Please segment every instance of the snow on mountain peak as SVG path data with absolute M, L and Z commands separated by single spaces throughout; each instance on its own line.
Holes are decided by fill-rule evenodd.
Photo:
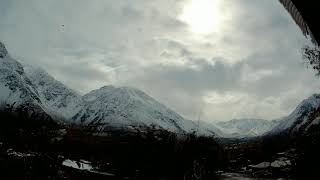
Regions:
M 0 58 L 5 58 L 3 57 L 7 56 L 8 52 L 4 44 L 0 41 Z
M 81 96 L 74 91 L 55 79 L 54 77 L 50 76 L 47 72 L 40 68 L 30 67 L 32 66 L 26 66 L 25 69 L 26 74 L 32 82 L 39 93 L 39 96 L 45 107 L 48 112 L 53 116 L 59 115 L 58 119 L 59 118 L 69 119 L 79 111 L 82 106 Z
M 296 109 L 297 110 L 303 110 L 311 108 L 318 108 L 320 105 L 320 94 L 313 94 L 313 95 L 306 99 L 301 102 Z
M 17 61 L 15 59 L 11 58 L 3 43 L 0 42 L 0 58 L 1 58 L 0 62 L 1 68 L 6 69 L 10 71 L 14 71 L 21 75 L 24 73 L 24 69 L 22 65 Z
M 3 44 L 1 42 L 0 47 L 1 54 L 0 67 L 0 100 L 6 107 L 10 107 L 11 111 L 26 111 L 27 115 L 32 116 L 35 112 L 39 118 L 48 119 L 52 119 L 45 111 L 42 103 L 39 97 L 39 94 L 35 87 L 27 76 L 25 75 L 23 66 L 19 62 L 12 58 L 10 56 L 7 52 Z
M 101 100 L 110 98 L 111 97 L 115 98 L 115 97 L 124 101 L 139 103 L 143 103 L 144 105 L 148 105 L 156 107 L 160 109 L 166 109 L 167 111 L 167 108 L 142 91 L 131 87 L 117 87 L 110 85 L 108 86 L 104 86 L 96 90 L 94 90 L 83 96 L 83 100 L 88 102 L 96 100 L 97 98 Z
M 157 101 L 142 91 L 131 87 L 102 86 L 100 89 L 94 90 L 83 96 L 84 106 L 73 118 L 74 122 L 85 124 L 98 125 L 103 128 L 114 127 L 119 127 L 124 128 L 129 127 L 148 127 L 153 126 L 175 132 L 182 133 L 198 130 L 199 134 L 206 135 L 214 135 L 216 129 L 212 129 L 207 127 L 202 126 L 197 129 L 197 124 L 193 121 L 187 120 L 178 114 Z
M 149 126 L 153 124 L 166 129 L 175 130 L 182 130 L 181 124 L 184 119 L 179 115 L 158 102 L 143 92 L 134 88 L 124 87 L 105 86 L 99 89 L 94 90 L 83 96 L 85 104 L 82 110 L 73 117 L 75 121 L 86 123 L 97 123 L 110 124 L 113 126 L 119 126 L 128 125 L 137 126 L 142 125 Z
M 310 115 L 318 109 L 320 108 L 320 94 L 313 94 L 313 95 L 306 99 L 302 101 L 292 113 L 288 116 L 281 119 L 279 125 L 278 125 L 268 134 L 280 133 L 278 132 L 289 131 L 295 132 L 299 131 L 303 131 L 306 125 L 311 124 L 313 119 L 310 119 Z

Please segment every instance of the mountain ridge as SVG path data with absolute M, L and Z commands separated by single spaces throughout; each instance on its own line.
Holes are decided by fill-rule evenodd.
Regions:
M 35 116 L 37 113 L 37 118 L 42 119 L 51 119 L 51 116 L 47 114 L 43 105 L 39 97 L 39 93 L 32 82 L 26 75 L 23 68 L 22 64 L 17 61 L 10 56 L 4 45 L 0 41 L 0 98 L 3 108 L 10 109 L 10 111 L 22 113 L 28 116 Z
M 203 122 L 199 123 L 184 118 L 142 91 L 131 87 L 118 87 L 109 85 L 93 90 L 82 96 L 53 77 L 42 69 L 24 66 L 20 63 L 11 57 L 3 43 L 0 42 L 0 102 L 5 108 L 9 108 L 14 111 L 24 111 L 29 117 L 35 113 L 41 114 L 40 117 L 48 119 L 57 119 L 61 118 L 69 123 L 74 123 L 84 125 L 96 125 L 103 129 L 108 126 L 120 127 L 131 126 L 153 126 L 180 133 L 190 133 L 194 132 L 200 135 L 217 135 L 221 137 L 250 137 L 287 132 L 293 132 L 307 131 L 314 125 L 320 124 L 320 94 L 315 94 L 302 101 L 292 113 L 285 117 L 277 120 L 270 121 L 259 119 L 235 119 L 225 122 L 221 122 L 213 124 Z
M 178 114 L 157 101 L 153 98 L 142 91 L 131 87 L 117 87 L 110 85 L 108 86 L 104 86 L 88 93 L 83 96 L 83 101 L 87 103 L 82 110 L 73 117 L 73 120 L 77 122 L 95 124 L 108 124 L 116 127 L 124 124 L 132 126 L 154 126 L 172 131 L 184 133 L 188 132 L 197 131 L 197 124 L 193 121 L 187 120 Z M 200 134 L 211 134 L 213 133 L 203 127 L 201 127 L 199 131 Z M 104 107 L 104 109 L 98 108 L 99 107 Z M 222 132 L 218 132 L 219 135 Z
M 304 133 L 313 125 L 320 124 L 316 122 L 317 121 L 317 116 L 312 119 L 311 115 L 319 111 L 320 105 L 320 94 L 313 94 L 313 95 L 305 99 L 296 107 L 294 111 L 287 116 L 281 119 L 279 125 L 275 126 L 271 131 L 266 134 L 270 134 L 268 135 L 281 133 L 283 132 L 292 134 L 300 132 Z
M 244 119 L 234 119 L 227 121 L 216 122 L 216 126 L 229 134 L 233 137 L 251 137 L 260 136 L 264 134 L 266 132 L 272 129 L 277 123 L 277 121 L 273 120 L 256 119 L 252 118 L 253 119 L 246 118 L 242 118 Z
M 73 90 L 54 78 L 50 75 L 44 70 L 40 68 L 36 68 L 31 66 L 25 66 L 25 71 L 27 76 L 32 82 L 39 93 L 39 97 L 43 103 L 48 113 L 57 118 L 65 119 L 67 120 L 71 118 L 80 108 L 82 104 L 82 100 L 80 95 Z

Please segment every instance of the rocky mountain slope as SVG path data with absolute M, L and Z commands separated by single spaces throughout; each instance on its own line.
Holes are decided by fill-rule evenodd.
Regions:
M 220 134 L 219 129 L 209 129 L 208 126 L 198 125 L 192 121 L 186 120 L 181 116 L 168 108 L 140 90 L 128 87 L 123 87 L 105 86 L 99 89 L 94 90 L 83 96 L 83 100 L 84 104 L 82 109 L 72 118 L 74 122 L 77 122 L 83 124 L 97 125 L 103 127 L 149 127 L 153 126 L 156 128 L 160 128 L 175 132 L 189 132 L 196 131 L 201 134 Z
M 66 120 L 70 119 L 79 111 L 83 104 L 81 95 L 80 95 L 60 82 L 58 81 L 42 69 L 29 66 L 25 66 L 25 71 L 27 76 L 32 82 L 39 94 L 39 97 L 43 103 L 46 109 L 52 116 L 56 116 L 56 118 L 62 118 Z
M 258 119 L 236 119 L 224 122 L 219 122 L 215 125 L 223 132 L 231 137 L 251 137 L 265 135 L 273 135 L 281 133 L 286 133 L 290 134 L 301 135 L 306 133 L 315 126 L 320 124 L 320 94 L 315 94 L 310 97 L 302 101 L 292 113 L 285 117 L 278 119 L 270 121 Z
M 315 94 L 310 97 L 302 101 L 292 113 L 288 116 L 281 119 L 279 125 L 275 126 L 268 134 L 272 134 L 286 132 L 293 134 L 291 133 L 305 133 L 311 126 L 316 125 L 320 123 L 319 117 L 320 99 L 320 94 Z
M 39 98 L 39 94 L 37 90 L 30 80 L 25 74 L 23 66 L 17 61 L 10 56 L 4 45 L 0 41 L 0 96 L 1 108 L 9 110 L 14 112 L 18 112 L 32 117 L 36 115 L 37 118 L 48 119 L 52 118 L 46 113 L 44 106 Z

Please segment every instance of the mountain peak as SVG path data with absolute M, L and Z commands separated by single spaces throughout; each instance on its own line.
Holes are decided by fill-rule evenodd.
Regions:
M 3 57 L 7 56 L 8 52 L 4 44 L 0 41 L 0 58 L 5 58 Z
M 314 94 L 312 95 L 308 98 L 302 101 L 298 106 L 293 113 L 300 113 L 306 111 L 310 111 L 308 110 L 319 108 L 320 104 L 320 94 Z
M 92 91 L 87 94 L 86 96 L 93 96 L 91 95 L 98 96 L 104 96 L 110 93 L 114 94 L 114 93 L 119 95 L 120 96 L 126 95 L 130 97 L 150 97 L 143 92 L 142 91 L 132 87 L 125 86 L 121 86 L 119 87 L 111 85 L 108 85 Z
M 309 101 L 309 103 L 315 103 L 316 100 L 317 102 L 320 98 L 320 94 L 314 94 L 308 98 L 307 97 L 307 101 Z
M 157 101 L 142 91 L 131 87 L 104 86 L 97 90 L 94 90 L 83 96 L 84 104 L 83 108 L 72 118 L 75 122 L 86 124 L 96 124 L 101 126 L 101 128 L 112 127 L 126 127 L 130 126 L 135 127 L 149 127 L 153 125 L 160 128 L 175 132 L 190 132 L 198 127 L 195 122 L 186 120 L 178 114 Z M 201 126 L 201 133 L 212 135 L 214 130 L 210 131 L 208 127 Z
M 251 119 L 245 118 L 247 119 L 233 119 L 229 121 L 223 121 L 219 122 L 216 124 L 218 127 L 232 136 L 237 137 L 248 137 L 257 136 L 261 135 L 270 130 L 275 126 L 277 125 L 277 121 L 271 121 L 260 119 Z
M 132 87 L 126 86 L 116 86 L 110 85 L 106 85 L 104 86 L 103 86 L 97 90 L 116 90 L 114 89 L 122 90 L 131 91 L 129 90 L 134 91 L 141 91 L 137 89 Z
M 284 131 L 289 132 L 295 132 L 307 130 L 306 126 L 307 127 L 313 124 L 312 122 L 314 119 L 310 116 L 314 113 L 320 108 L 320 94 L 313 94 L 308 98 L 302 101 L 292 113 L 286 117 L 280 120 L 280 124 L 275 127 L 269 134 L 279 133 Z
M 21 76 L 24 72 L 24 69 L 21 63 L 10 57 L 8 52 L 4 44 L 0 41 L 0 59 L 3 59 L 0 62 L 1 69 L 2 68 L 4 68 L 10 71 L 12 70 L 20 74 Z
M 117 88 L 115 86 L 111 85 L 106 85 L 101 87 L 100 86 L 99 90 L 112 89 Z

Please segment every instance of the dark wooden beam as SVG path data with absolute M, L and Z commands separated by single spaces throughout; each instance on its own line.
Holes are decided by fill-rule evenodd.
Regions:
M 319 45 L 320 41 L 320 18 L 319 20 L 320 7 L 317 2 L 316 0 L 279 0 L 289 12 L 304 34 L 307 35 L 311 36 L 313 42 Z

